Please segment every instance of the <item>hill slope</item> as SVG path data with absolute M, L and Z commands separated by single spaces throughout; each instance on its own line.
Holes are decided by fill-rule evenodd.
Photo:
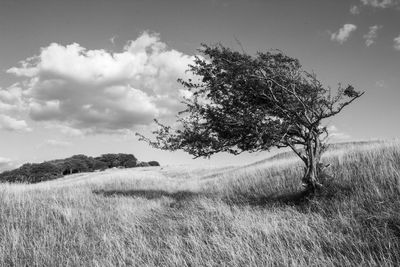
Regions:
M 336 150 L 328 153 L 324 160 L 332 163 L 330 171 L 335 178 L 323 194 L 308 202 L 301 202 L 295 197 L 301 192 L 300 181 L 302 166 L 293 157 L 266 161 L 251 166 L 211 168 L 167 167 L 140 168 L 72 175 L 65 178 L 29 185 L 1 184 L 0 192 L 0 265 L 79 266 L 114 266 L 118 265 L 151 266 L 269 266 L 274 265 L 317 266 L 344 266 L 352 265 L 395 266 L 400 264 L 400 143 L 387 142 Z

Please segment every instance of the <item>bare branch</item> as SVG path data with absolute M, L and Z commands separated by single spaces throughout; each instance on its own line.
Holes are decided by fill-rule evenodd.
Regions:
M 325 114 L 325 115 L 320 118 L 323 119 L 334 116 L 335 115 L 342 111 L 342 109 L 350 104 L 355 100 L 363 95 L 364 95 L 365 92 L 363 92 L 356 96 L 355 96 L 350 100 L 346 102 L 341 104 L 336 110 L 331 112 L 332 113 Z

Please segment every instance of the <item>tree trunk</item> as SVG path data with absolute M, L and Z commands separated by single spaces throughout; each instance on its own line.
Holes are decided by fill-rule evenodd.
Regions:
M 319 178 L 320 174 L 318 166 L 319 164 L 316 159 L 315 157 L 308 157 L 308 163 L 305 169 L 304 175 L 302 181 L 306 188 L 313 191 L 321 186 L 319 182 Z
M 322 147 L 317 134 L 311 136 L 305 148 L 305 155 L 307 160 L 305 162 L 306 165 L 304 175 L 302 180 L 307 190 L 309 190 L 312 192 L 322 187 L 320 180 L 321 172 L 322 172 L 320 160 L 321 155 L 322 151 Z
M 325 166 L 320 162 L 321 156 L 325 149 L 326 149 L 326 145 L 322 143 L 319 137 L 320 134 L 317 129 L 310 129 L 307 134 L 302 136 L 305 140 L 303 150 L 298 150 L 292 143 L 288 142 L 287 144 L 304 163 L 305 165 L 304 171 L 304 175 L 302 179 L 303 185 L 308 192 L 312 194 L 317 190 L 322 187 L 321 181 L 323 174 L 323 170 Z

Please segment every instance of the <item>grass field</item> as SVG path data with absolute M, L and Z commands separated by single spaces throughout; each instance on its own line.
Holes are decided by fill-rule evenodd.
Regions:
M 324 161 L 332 163 L 329 170 L 334 179 L 317 197 L 309 201 L 301 201 L 297 198 L 301 192 L 300 180 L 302 169 L 300 162 L 291 156 L 274 158 L 246 166 L 199 168 L 184 166 L 174 166 L 128 169 L 76 175 L 52 181 L 29 185 L 0 184 L 0 266 L 400 266 L 400 143 L 394 141 L 339 147 L 327 152 Z

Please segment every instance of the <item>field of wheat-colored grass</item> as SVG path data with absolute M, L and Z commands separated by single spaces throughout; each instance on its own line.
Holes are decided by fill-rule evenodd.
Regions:
M 247 166 L 207 167 L 174 166 L 128 169 L 76 175 L 32 185 L 18 184 L 0 184 L 0 266 L 400 266 L 400 142 L 394 141 L 339 147 L 327 152 L 323 160 L 332 163 L 329 172 L 333 178 L 319 195 L 309 201 L 299 198 L 302 189 L 300 180 L 302 169 L 301 163 L 291 156 L 275 158 Z

